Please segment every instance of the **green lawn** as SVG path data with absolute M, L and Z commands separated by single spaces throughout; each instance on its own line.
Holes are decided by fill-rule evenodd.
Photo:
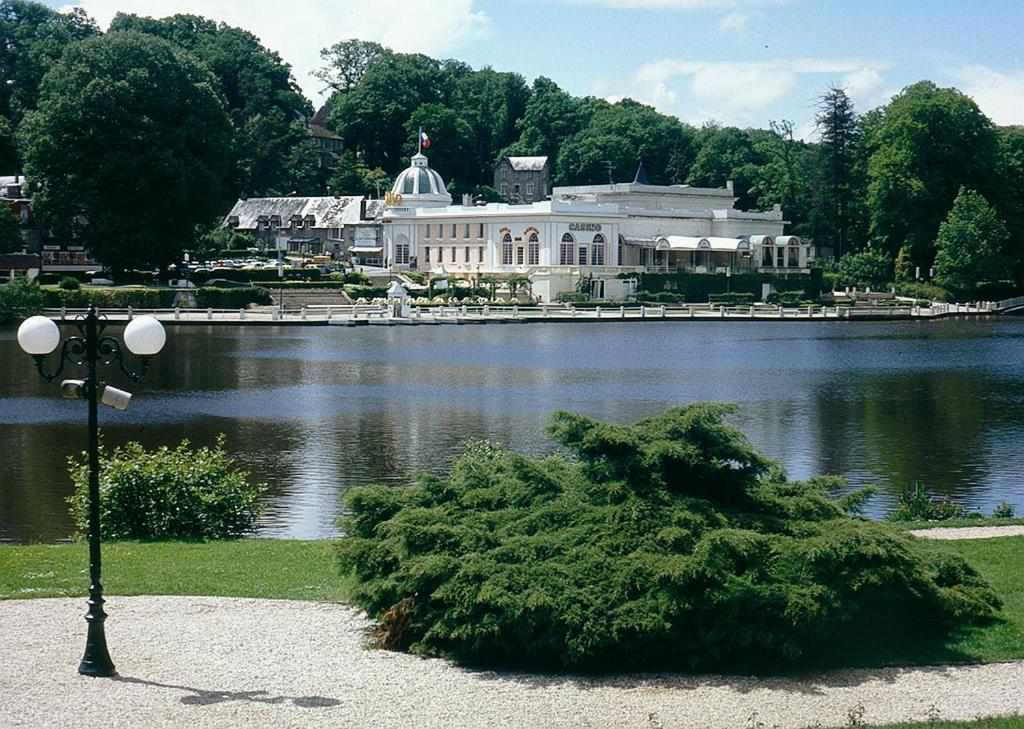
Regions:
M 880 725 L 871 725 L 863 729 L 1024 729 L 1024 717 L 1014 716 L 1013 717 L 987 718 L 974 721 L 950 722 L 941 721 L 933 723 L 926 722 L 916 723 L 907 723 Z
M 330 541 L 299 541 L 260 539 L 244 539 L 235 541 L 202 543 L 158 542 L 149 543 L 115 542 L 103 546 L 103 582 L 105 593 L 113 595 L 164 594 L 226 596 L 305 600 L 339 600 L 342 586 Z M 0 599 L 85 596 L 88 584 L 88 548 L 84 542 L 56 545 L 0 545 Z
M 235 541 L 200 543 L 162 542 L 116 542 L 103 546 L 104 588 L 109 595 L 167 594 L 342 601 L 346 586 L 337 569 L 331 541 L 297 541 L 262 539 L 245 539 Z M 986 625 L 969 628 L 945 639 L 916 639 L 904 630 L 885 631 L 885 626 L 872 626 L 872 636 L 849 643 L 828 645 L 804 666 L 876 666 L 890 664 L 925 664 L 963 662 L 989 662 L 1024 658 L 1024 536 L 981 540 L 923 542 L 927 550 L 952 550 L 962 555 L 989 580 L 1004 600 L 1003 617 Z M 83 543 L 52 545 L 0 545 L 0 599 L 47 597 L 85 597 L 88 580 L 87 546 Z

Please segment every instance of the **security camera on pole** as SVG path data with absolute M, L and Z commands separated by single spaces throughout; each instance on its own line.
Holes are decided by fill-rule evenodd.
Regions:
M 87 367 L 85 379 L 68 379 L 61 383 L 61 396 L 71 399 L 83 398 L 88 401 L 89 507 L 88 530 L 90 569 L 89 608 L 85 616 L 88 626 L 86 650 L 78 670 L 83 675 L 103 677 L 115 675 L 116 671 L 108 652 L 104 628 L 106 616 L 101 582 L 98 406 L 99 402 L 119 410 L 127 409 L 131 394 L 100 382 L 97 378 L 97 364 L 110 365 L 116 363 L 131 381 L 138 382 L 148 370 L 148 358 L 160 352 L 166 340 L 166 334 L 162 325 L 153 317 L 138 317 L 129 322 L 123 333 L 124 347 L 139 358 L 139 371 L 130 370 L 125 361 L 121 342 L 115 337 L 102 335 L 107 326 L 106 318 L 98 314 L 96 306 L 90 306 L 86 314 L 76 318 L 75 325 L 79 333 L 64 340 L 56 369 L 50 373 L 44 369 L 46 356 L 57 350 L 61 337 L 59 327 L 46 316 L 34 316 L 25 320 L 18 329 L 17 337 L 20 347 L 35 359 L 38 372 L 48 382 L 52 382 L 68 364 Z

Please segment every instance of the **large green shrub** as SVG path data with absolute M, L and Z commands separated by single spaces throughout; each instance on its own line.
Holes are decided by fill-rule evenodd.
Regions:
M 866 250 L 858 253 L 849 253 L 841 258 L 839 264 L 839 284 L 854 287 L 882 287 L 894 280 L 894 264 L 890 256 L 881 251 Z
M 22 276 L 16 276 L 11 280 L 0 287 L 0 322 L 13 321 L 26 318 L 39 313 L 46 304 L 46 297 L 44 292 L 37 283 Z
M 931 301 L 946 302 L 953 302 L 955 298 L 952 293 L 938 286 L 923 282 L 904 282 L 896 284 L 896 293 L 901 296 L 912 297 L 919 299 L 927 299 Z
M 247 472 L 238 469 L 224 448 L 224 437 L 220 436 L 214 447 L 191 448 L 189 441 L 184 440 L 175 448 L 161 447 L 154 451 L 147 451 L 136 441 L 109 452 L 101 448 L 100 473 L 101 534 L 105 539 L 220 539 L 238 537 L 252 531 L 263 507 L 257 500 L 267 485 L 249 483 Z M 69 500 L 73 519 L 78 529 L 85 534 L 88 523 L 88 461 L 83 453 L 83 461 L 69 459 L 71 476 L 76 490 Z
M 555 414 L 549 431 L 571 454 L 535 459 L 485 443 L 470 444 L 446 477 L 424 476 L 408 487 L 373 486 L 350 492 L 340 548 L 340 568 L 352 578 L 353 600 L 381 621 L 381 640 L 387 646 L 485 664 L 527 664 L 555 668 L 781 668 L 833 641 L 865 637 L 883 625 L 937 633 L 993 613 L 999 598 L 961 558 L 931 554 L 893 526 L 848 515 L 858 498 L 833 502 L 825 493 L 840 480 L 821 478 L 795 483 L 721 420 L 729 406 L 703 404 L 674 409 L 632 425 L 612 425 L 565 413 Z

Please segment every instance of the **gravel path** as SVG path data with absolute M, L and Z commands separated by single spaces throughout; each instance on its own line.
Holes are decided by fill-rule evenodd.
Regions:
M 909 533 L 922 538 L 941 540 L 959 540 L 1017 536 L 1024 535 L 1024 525 L 1009 525 L 1005 526 L 971 527 L 940 527 L 914 530 L 910 530 Z
M 469 671 L 444 662 L 365 648 L 367 619 L 351 608 L 336 604 L 205 597 L 112 597 L 108 602 L 107 636 L 120 678 L 91 680 L 76 673 L 84 643 L 83 599 L 0 600 L 0 654 L 5 658 L 0 677 L 0 727 L 531 727 L 743 728 L 753 714 L 766 727 L 838 726 L 847 724 L 849 710 L 864 706 L 863 719 L 870 723 L 925 719 L 932 704 L 946 720 L 1024 712 L 1024 661 L 971 666 L 839 671 L 786 679 L 652 674 L 594 678 Z

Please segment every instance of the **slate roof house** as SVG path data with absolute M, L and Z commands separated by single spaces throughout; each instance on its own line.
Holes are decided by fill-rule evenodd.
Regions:
M 328 196 L 324 197 L 288 197 L 239 199 L 225 218 L 225 224 L 234 230 L 253 233 L 264 250 L 286 250 L 291 253 L 314 255 L 328 253 L 340 256 L 346 253 L 346 244 L 354 240 L 354 229 L 373 220 L 383 205 L 382 201 L 372 201 L 359 196 L 339 197 Z
M 513 204 L 544 201 L 550 194 L 550 168 L 547 156 L 531 156 L 527 157 L 505 156 L 498 163 L 494 172 L 494 188 L 500 192 Z
M 316 144 L 319 158 L 319 166 L 324 167 L 329 167 L 336 161 L 341 154 L 343 147 L 343 138 L 328 129 L 326 125 L 329 110 L 327 106 L 322 106 L 313 117 L 302 117 L 303 123 Z

